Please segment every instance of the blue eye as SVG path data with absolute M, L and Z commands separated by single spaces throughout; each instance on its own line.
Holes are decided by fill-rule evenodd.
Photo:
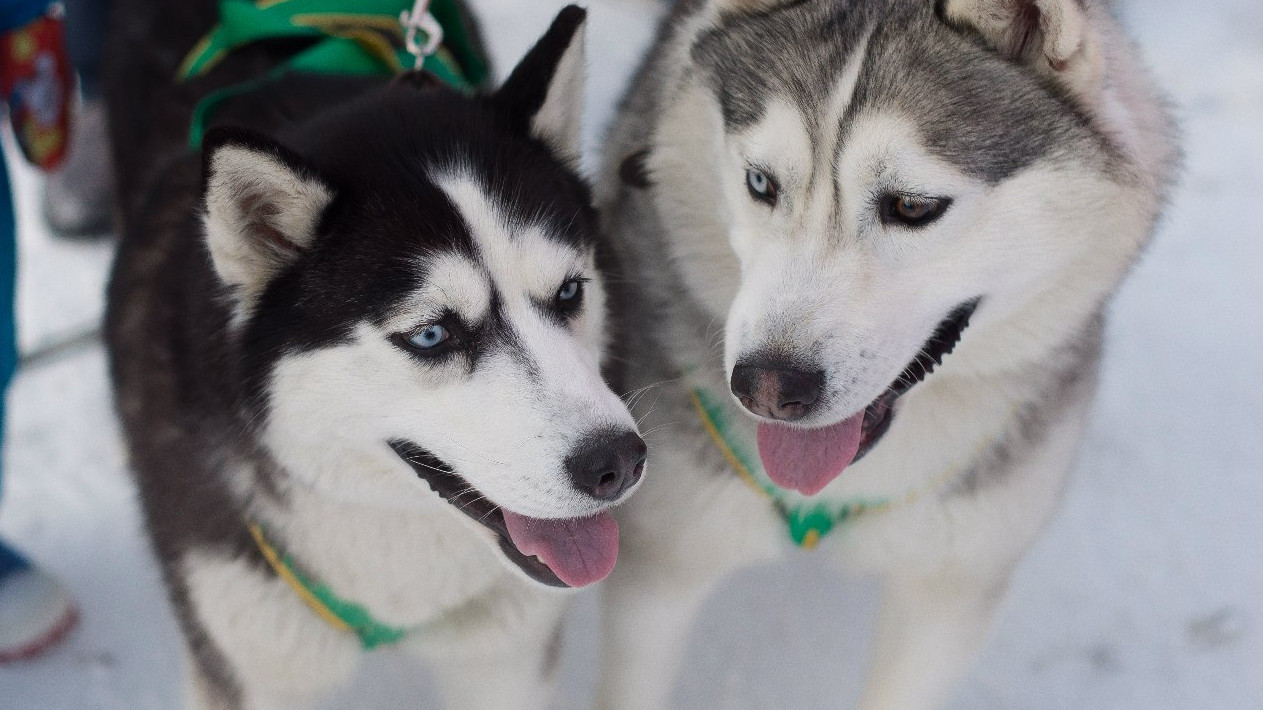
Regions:
M 424 350 L 435 348 L 445 342 L 450 338 L 450 332 L 444 326 L 437 324 L 432 324 L 417 331 L 408 338 L 408 343 L 414 347 Z
M 557 296 L 557 301 L 570 301 L 576 298 L 580 293 L 582 289 L 582 282 L 578 279 L 573 279 L 564 283 L 558 291 Z
M 778 194 L 778 189 L 774 180 L 764 172 L 756 168 L 748 168 L 746 174 L 748 190 L 753 198 L 771 205 L 775 205 Z

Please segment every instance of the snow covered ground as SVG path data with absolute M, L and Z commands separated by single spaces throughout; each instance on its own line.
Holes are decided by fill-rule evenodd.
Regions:
M 1126 2 L 1122 13 L 1176 103 L 1186 132 L 1187 174 L 1159 238 L 1115 305 L 1104 384 L 1083 455 L 1063 512 L 1021 568 L 992 644 L 952 707 L 962 710 L 1261 710 L 1263 703 L 1263 355 L 1263 247 L 1258 208 L 1263 196 L 1263 5 L 1256 0 L 1151 0 Z M 182 668 L 176 630 L 145 548 L 109 400 L 103 353 L 97 341 L 79 336 L 96 328 L 111 247 L 52 241 L 38 219 L 36 181 L 26 171 L 17 176 L 21 215 L 23 345 L 35 355 L 10 392 L 1 532 L 67 581 L 84 607 L 83 624 L 68 642 L 39 661 L 0 669 L 0 710 L 152 710 L 179 707 Z M 780 567 L 747 572 L 712 601 L 694 634 L 691 659 L 680 671 L 677 698 L 680 709 L 838 709 L 853 703 L 873 601 L 870 588 L 818 572 L 804 553 Z M 651 0 L 591 0 L 591 142 L 594 146 L 661 6 Z M 354 689 L 329 707 L 415 708 L 437 706 L 430 679 L 387 651 L 376 655 Z M 501 68 L 511 64 L 546 25 L 558 1 L 479 0 Z M 557 707 L 572 710 L 590 707 L 596 647 L 593 604 L 589 598 L 577 608 L 564 658 L 565 682 Z M 777 603 L 792 588 L 794 604 Z

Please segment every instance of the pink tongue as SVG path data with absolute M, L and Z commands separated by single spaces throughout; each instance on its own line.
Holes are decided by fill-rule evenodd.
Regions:
M 817 494 L 851 463 L 859 450 L 864 416 L 862 412 L 837 424 L 819 429 L 798 429 L 772 424 L 759 424 L 757 438 L 760 456 L 768 476 L 780 487 L 792 489 L 809 496 Z
M 582 587 L 602 580 L 613 570 L 617 558 L 619 538 L 618 525 L 608 513 L 572 520 L 550 520 L 530 518 L 502 509 L 507 529 L 514 545 L 524 554 L 538 556 L 562 582 L 572 587 Z

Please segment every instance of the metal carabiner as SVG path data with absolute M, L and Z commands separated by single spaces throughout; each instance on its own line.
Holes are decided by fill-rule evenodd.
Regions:
M 408 52 L 415 57 L 414 69 L 420 69 L 426 57 L 433 55 L 442 44 L 444 37 L 443 28 L 428 10 L 430 0 L 416 0 L 411 11 L 404 10 L 400 16 L 400 22 L 405 31 L 405 46 Z M 424 43 L 418 41 L 418 34 L 424 34 Z

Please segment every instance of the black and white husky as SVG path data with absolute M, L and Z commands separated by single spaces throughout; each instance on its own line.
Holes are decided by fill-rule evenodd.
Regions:
M 607 588 L 606 661 L 601 703 L 608 710 L 658 710 L 667 702 L 692 613 L 725 573 L 781 555 L 797 541 L 826 563 L 883 576 L 885 595 L 861 710 L 926 710 L 940 706 L 982 645 L 1012 569 L 1054 511 L 1093 399 L 1105 306 L 1153 232 L 1179 152 L 1162 101 L 1114 20 L 1098 0 L 684 0 L 667 19 L 614 127 L 598 189 L 598 207 L 631 276 L 642 282 L 630 387 L 662 382 L 641 425 L 671 428 L 653 445 L 657 475 L 622 513 L 624 557 Z
M 192 104 L 207 91 L 262 73 L 294 49 L 283 42 L 234 52 L 207 80 L 172 88 L 175 61 L 213 21 L 212 3 L 128 3 L 117 6 L 110 94 L 123 189 L 125 231 L 109 294 L 108 334 L 117 395 L 148 528 L 187 642 L 191 706 L 198 708 L 294 708 L 316 699 L 348 678 L 368 646 L 395 641 L 434 661 L 450 707 L 523 709 L 546 704 L 565 595 L 549 588 L 585 586 L 606 576 L 615 563 L 619 532 L 607 510 L 636 487 L 646 451 L 631 416 L 599 371 L 607 331 L 596 219 L 586 185 L 576 176 L 583 76 L 583 10 L 568 7 L 497 92 L 472 98 L 415 73 L 395 82 L 294 74 L 223 105 L 207 137 L 200 156 L 183 148 Z

